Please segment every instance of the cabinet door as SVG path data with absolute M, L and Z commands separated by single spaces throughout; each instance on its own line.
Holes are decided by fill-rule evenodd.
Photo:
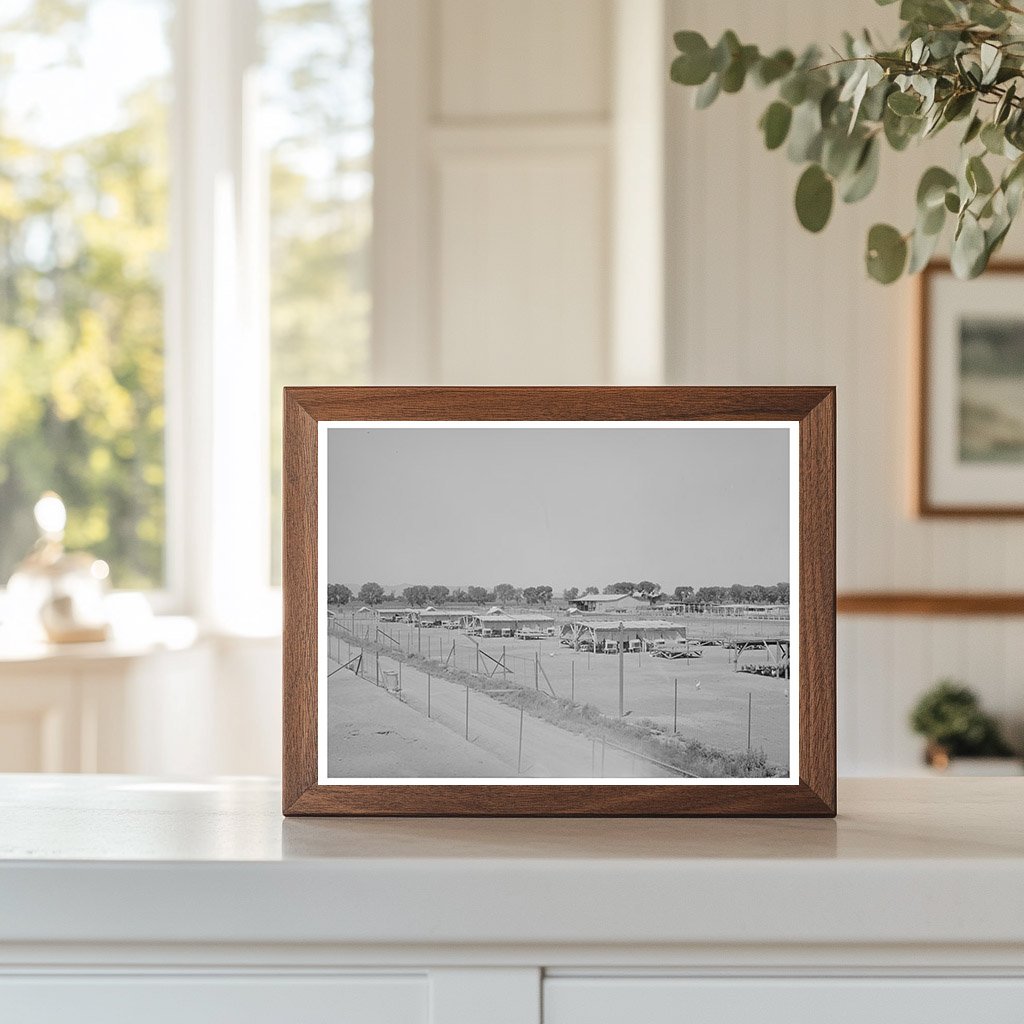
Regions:
M 73 1021 L 80 1024 L 293 1024 L 428 1024 L 428 984 L 425 976 L 364 975 L 306 976 L 180 976 L 7 977 L 0 980 L 0 1020 L 28 1024 L 52 1024 L 59 1021 Z
M 750 1020 L 762 1024 L 799 1024 L 805 1020 L 820 1024 L 962 1024 L 966 1021 L 983 1021 L 987 1024 L 1020 1024 L 1024 1019 L 1024 978 L 891 979 L 809 978 L 778 979 L 672 978 L 592 978 L 549 977 L 544 984 L 544 1024 L 693 1024 L 732 1024 Z

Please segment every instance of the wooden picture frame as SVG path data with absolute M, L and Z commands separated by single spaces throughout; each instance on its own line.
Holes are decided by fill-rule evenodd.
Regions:
M 967 316 L 986 316 L 998 290 L 1006 289 L 1005 309 L 991 314 L 993 320 L 1005 315 L 1020 301 L 1007 287 L 1007 278 L 1024 276 L 1024 261 L 991 262 L 982 278 L 964 282 L 956 280 L 947 261 L 933 261 L 921 272 L 917 281 L 916 400 L 912 510 L 921 518 L 1004 518 L 1024 516 L 1024 460 L 1018 459 L 1017 465 L 988 463 L 980 456 L 974 465 L 963 462 L 958 468 L 953 431 L 959 429 L 961 453 L 966 429 L 962 404 L 959 415 L 954 407 L 958 396 L 952 376 L 965 372 L 954 365 L 959 356 L 952 346 L 949 316 L 959 312 L 962 332 Z M 1024 313 L 1012 313 L 1024 332 Z M 1008 482 L 1014 494 L 1005 493 Z M 1018 290 L 1024 279 L 1016 281 Z M 963 377 L 957 378 L 963 389 Z
M 829 387 L 478 388 L 414 387 L 306 387 L 284 389 L 283 599 L 284 603 L 283 718 L 283 810 L 286 815 L 505 816 L 832 816 L 836 814 L 835 633 L 835 391 Z M 650 428 L 643 441 L 658 440 L 670 427 L 689 428 L 695 438 L 711 437 L 713 427 L 734 427 L 737 438 L 749 436 L 755 426 L 788 431 L 789 557 L 799 554 L 795 577 L 799 604 L 789 620 L 797 637 L 792 656 L 799 669 L 785 691 L 797 729 L 789 733 L 797 758 L 788 778 L 693 780 L 608 784 L 591 778 L 532 784 L 529 780 L 444 784 L 407 780 L 349 784 L 346 780 L 322 781 L 319 737 L 328 710 L 319 704 L 319 659 L 329 640 L 319 628 L 327 581 L 319 577 L 322 534 L 330 510 L 325 496 L 328 437 L 355 438 L 355 432 L 329 434 L 329 430 L 357 425 L 369 436 L 378 423 L 407 430 L 418 426 L 555 427 Z

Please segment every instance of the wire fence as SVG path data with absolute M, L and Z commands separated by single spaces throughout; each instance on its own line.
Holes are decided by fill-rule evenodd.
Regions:
M 643 752 L 639 738 L 632 746 L 626 741 L 572 733 L 493 698 L 522 691 L 514 685 L 481 691 L 374 649 L 364 650 L 359 640 L 333 629 L 329 635 L 329 656 L 340 665 L 331 674 L 350 673 L 386 690 L 410 707 L 470 743 L 496 756 L 509 767 L 510 774 L 535 777 L 592 778 L 637 778 L 687 776 L 691 773 Z
M 728 647 L 706 648 L 704 657 L 669 661 L 652 657 L 650 651 L 606 655 L 571 649 L 553 637 L 531 640 L 508 638 L 477 638 L 456 630 L 350 618 L 332 618 L 328 631 L 331 659 L 385 688 L 456 731 L 466 732 L 465 707 L 455 708 L 446 696 L 439 705 L 433 695 L 455 685 L 471 708 L 469 731 L 474 732 L 472 714 L 474 697 L 495 705 L 481 690 L 535 690 L 582 707 L 588 706 L 611 719 L 630 719 L 726 753 L 762 752 L 769 764 L 786 769 L 789 765 L 789 683 L 785 678 L 765 679 L 739 671 Z M 497 756 L 521 769 L 523 755 L 518 751 L 519 711 L 511 708 L 518 720 L 503 722 L 500 729 L 513 735 L 489 741 Z M 467 673 L 472 679 L 464 685 L 445 680 L 439 673 Z M 527 713 L 522 729 L 530 729 L 531 716 Z M 764 666 L 764 662 L 748 659 L 748 664 Z M 630 751 L 631 760 L 644 755 Z M 607 743 L 602 755 L 608 763 Z

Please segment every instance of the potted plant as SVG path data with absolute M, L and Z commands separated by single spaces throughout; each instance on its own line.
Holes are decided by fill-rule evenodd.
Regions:
M 955 758 L 1013 758 L 1013 751 L 1005 740 L 994 718 L 982 710 L 977 696 L 970 688 L 951 680 L 943 680 L 921 697 L 910 716 L 912 730 L 926 738 L 925 760 L 928 765 L 942 771 L 948 770 Z
M 962 279 L 982 274 L 992 254 L 998 250 L 1024 199 L 1024 4 L 1019 0 L 902 0 L 898 9 L 898 42 L 880 46 L 866 31 L 857 36 L 847 33 L 826 51 L 815 46 L 798 55 L 787 49 L 764 53 L 727 30 L 713 46 L 697 31 L 676 32 L 677 56 L 671 66 L 673 81 L 696 89 L 695 106 L 705 109 L 721 94 L 735 93 L 750 83 L 775 93 L 758 124 L 769 151 L 785 146 L 788 159 L 805 167 L 796 187 L 795 204 L 799 221 L 808 231 L 819 232 L 829 220 L 836 196 L 851 204 L 868 196 L 878 180 L 882 146 L 903 152 L 913 140 L 926 139 L 954 125 L 962 132 L 957 163 L 951 167 L 933 166 L 924 173 L 917 191 L 913 226 L 905 230 L 886 224 L 874 224 L 867 236 L 866 267 L 873 279 L 885 284 L 922 269 L 934 253 L 945 226 L 952 221 L 951 269 Z M 897 0 L 875 0 L 883 7 Z

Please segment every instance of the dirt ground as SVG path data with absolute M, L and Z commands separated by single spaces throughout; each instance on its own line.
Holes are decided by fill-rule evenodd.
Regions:
M 487 751 L 457 735 L 442 724 L 429 719 L 370 682 L 344 670 L 334 674 L 328 681 L 328 771 L 331 777 L 372 777 L 445 778 L 506 777 L 510 774 L 508 765 Z M 329 672 L 339 667 L 335 662 L 329 662 Z

